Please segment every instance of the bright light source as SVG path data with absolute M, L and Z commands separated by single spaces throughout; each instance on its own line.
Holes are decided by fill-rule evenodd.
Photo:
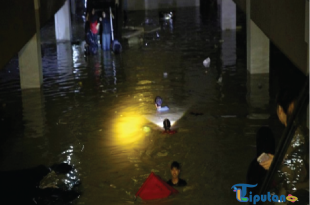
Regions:
M 173 107 L 171 108 L 170 108 L 168 112 L 161 112 L 153 111 L 157 113 L 147 115 L 145 116 L 147 120 L 148 120 L 153 123 L 157 125 L 161 128 L 163 128 L 163 122 L 165 119 L 169 119 L 171 127 L 180 119 L 181 119 L 184 114 L 186 110 L 184 109 Z
M 136 141 L 143 136 L 143 132 L 141 132 L 145 121 L 143 117 L 133 112 L 122 112 L 122 117 L 118 117 L 115 119 L 114 126 L 115 139 L 118 141 L 117 144 L 124 144 L 131 143 Z
M 155 123 L 155 124 L 161 128 L 163 128 L 163 122 L 159 122 Z M 173 126 L 175 123 L 175 121 L 170 121 L 171 126 Z

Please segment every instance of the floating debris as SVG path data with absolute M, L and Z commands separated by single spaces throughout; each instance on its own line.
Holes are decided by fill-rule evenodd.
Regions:
M 150 132 L 151 131 L 150 127 L 144 126 L 143 129 L 144 132 Z
M 211 66 L 210 65 L 211 61 L 209 57 L 207 58 L 203 61 L 203 65 L 207 68 Z
M 163 150 L 159 152 L 158 151 L 157 156 L 162 157 L 169 155 L 167 154 L 169 153 L 165 150 Z

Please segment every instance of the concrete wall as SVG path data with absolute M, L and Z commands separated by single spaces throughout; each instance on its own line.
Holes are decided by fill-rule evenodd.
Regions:
M 161 9 L 168 8 L 187 7 L 192 7 L 199 6 L 199 0 L 123 0 L 124 4 L 124 9 L 131 10 L 146 10 Z
M 246 12 L 246 0 L 234 0 L 234 1 L 243 12 Z
M 21 48 L 32 38 L 36 31 L 35 19 L 34 2 L 33 0 L 12 0 L 8 1 L 2 1 L 0 9 L 0 23 L 1 27 L 0 38 L 0 47 L 1 45 L 0 54 L 0 69 L 15 55 L 16 55 Z
M 63 6 L 66 0 L 40 0 L 40 19 L 41 25 L 45 25 L 47 21 L 51 19 L 52 18 L 54 18 L 54 14 Z
M 246 5 L 246 1 L 251 1 L 251 18 L 255 23 L 286 56 L 303 72 L 306 73 L 307 67 L 307 43 L 305 42 L 306 8 L 305 10 L 306 0 L 239 0 L 234 0 L 239 7 L 243 10 L 245 5 Z
M 0 13 L 0 23 L 2 30 L 0 33 L 0 47 L 1 45 L 0 54 L 0 69 L 4 67 L 7 62 L 15 55 L 19 52 L 22 47 L 31 39 L 36 32 L 36 27 L 34 0 L 10 0 L 1 2 Z M 40 26 L 43 27 L 48 20 L 54 17 L 54 15 L 59 8 L 64 4 L 65 0 L 40 0 Z
M 305 0 L 272 0 L 274 1 L 266 0 L 252 0 L 251 9 L 251 18 L 263 31 L 278 48 L 300 69 L 305 73 L 307 69 L 307 45 L 305 41 Z

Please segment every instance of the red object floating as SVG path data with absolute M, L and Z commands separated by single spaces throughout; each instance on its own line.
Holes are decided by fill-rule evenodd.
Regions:
M 141 199 L 146 200 L 151 200 L 165 198 L 171 195 L 172 194 L 176 194 L 179 192 L 178 191 L 169 185 L 158 176 L 156 175 L 152 172 L 149 176 L 136 194 L 135 196 L 138 197 L 138 195 Z
M 168 131 L 163 131 L 163 134 L 176 134 L 178 132 L 174 130 L 170 130 Z

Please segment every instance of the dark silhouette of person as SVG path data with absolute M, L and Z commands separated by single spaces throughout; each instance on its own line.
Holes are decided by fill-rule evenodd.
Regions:
M 57 174 L 65 174 L 70 172 L 74 168 L 66 163 L 62 163 L 60 164 L 54 165 L 50 168 L 43 165 L 40 165 L 36 167 L 21 170 L 7 171 L 0 171 L 0 181 L 2 188 L 0 193 L 0 197 L 3 204 L 18 205 L 31 205 L 40 204 L 44 205 L 55 204 L 64 205 L 69 203 L 78 197 L 81 194 L 73 190 L 65 190 L 61 188 L 47 188 L 43 189 L 39 188 L 40 183 L 43 178 L 53 171 Z
M 248 170 L 246 180 L 247 184 L 251 184 L 253 185 L 257 184 L 257 187 L 251 189 L 253 195 L 258 194 L 259 194 L 260 189 L 265 177 L 266 177 L 267 171 L 261 166 L 257 160 L 258 157 L 263 153 L 270 154 L 274 155 L 275 151 L 275 142 L 274 135 L 272 131 L 269 127 L 261 127 L 258 131 L 256 137 L 256 144 L 257 152 L 256 156 L 251 163 Z

